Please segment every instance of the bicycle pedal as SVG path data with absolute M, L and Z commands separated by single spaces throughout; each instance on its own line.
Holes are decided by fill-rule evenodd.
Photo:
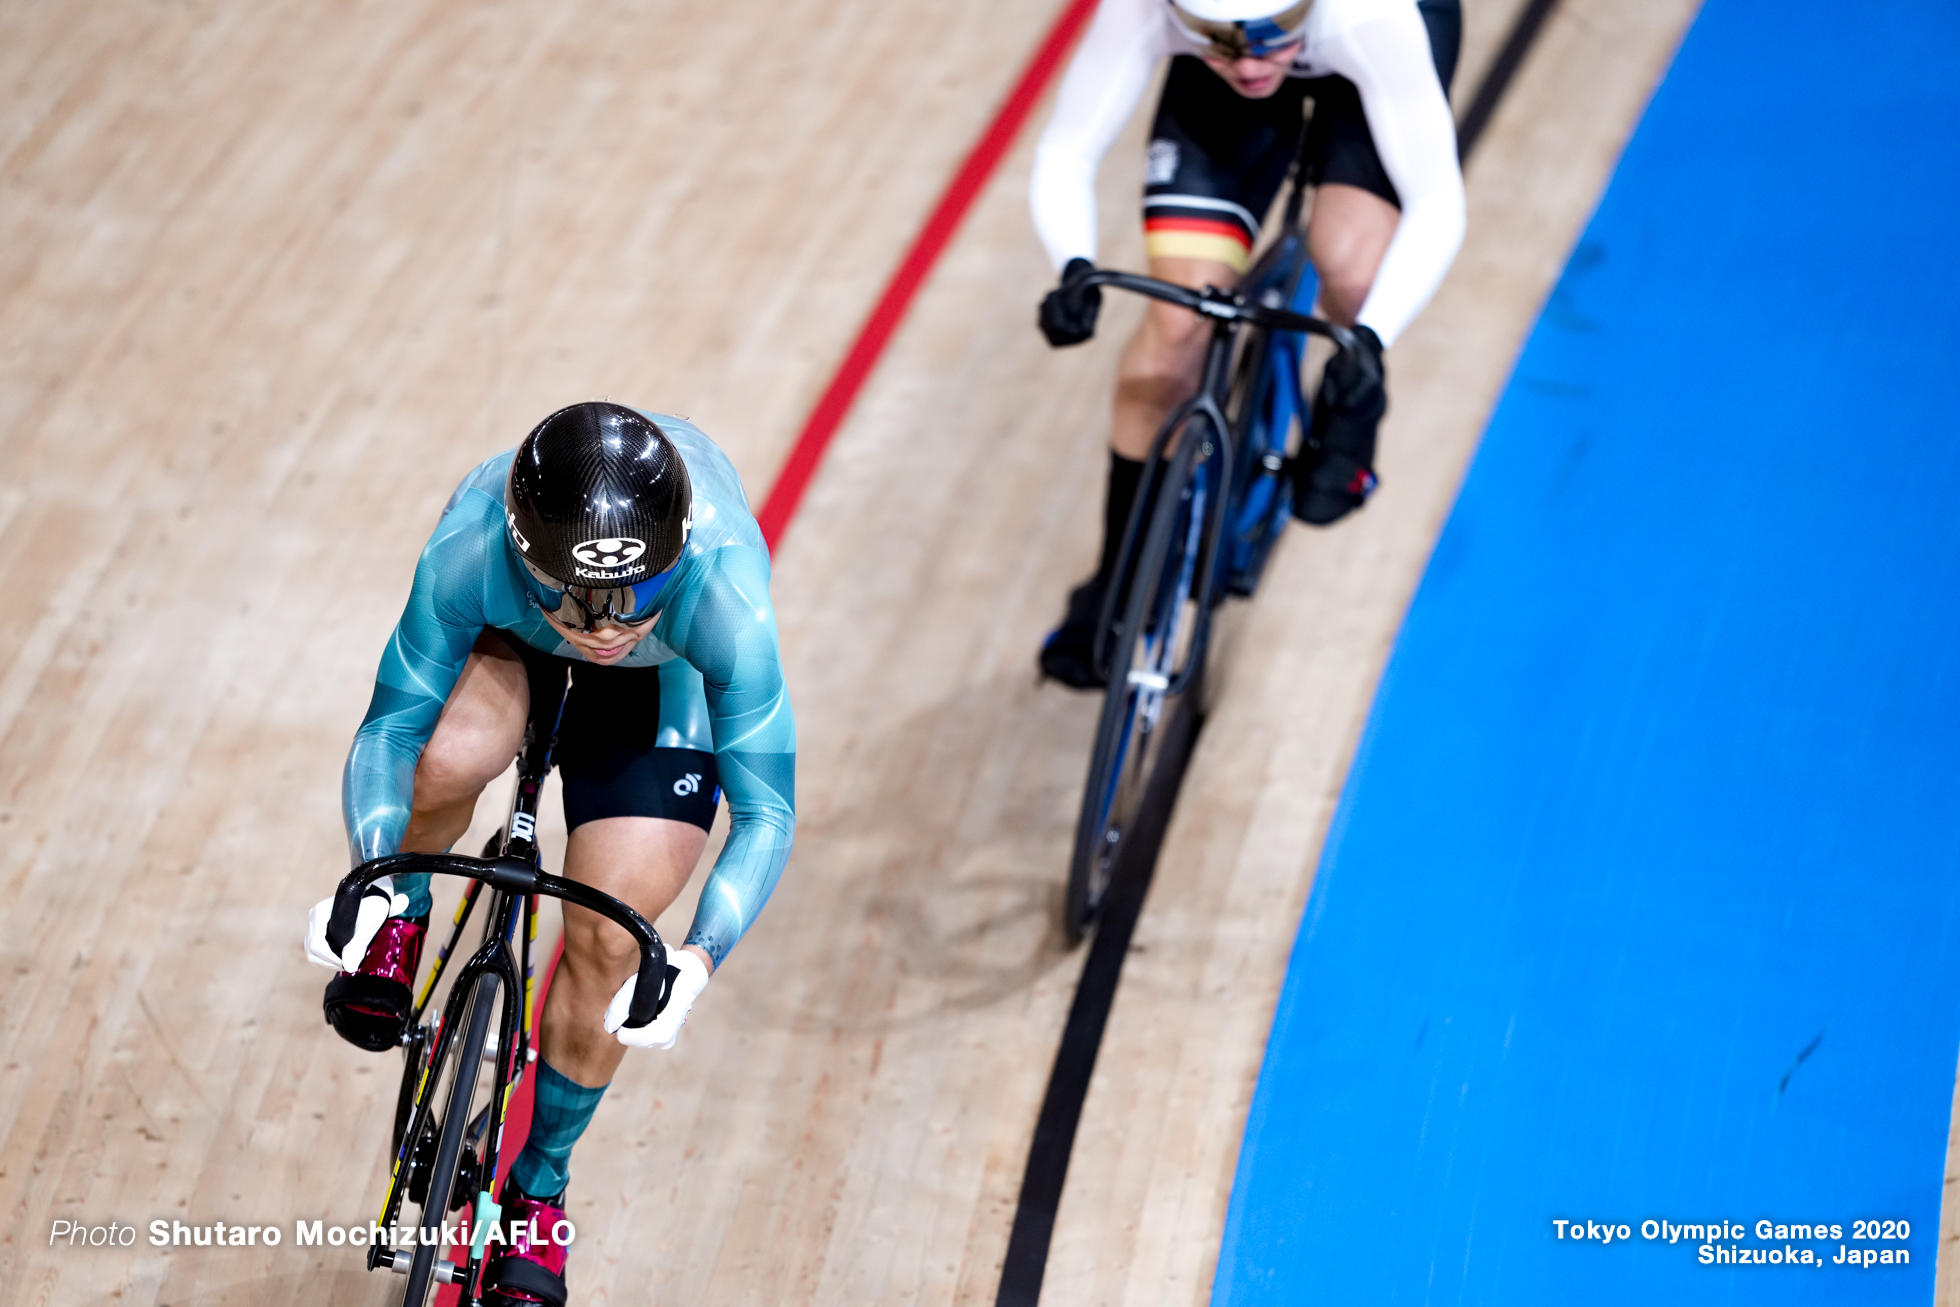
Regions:
M 481 1164 L 474 1154 L 467 1154 L 459 1161 L 455 1186 L 453 1188 L 449 1206 L 451 1211 L 462 1209 L 470 1203 L 473 1195 L 481 1190 Z

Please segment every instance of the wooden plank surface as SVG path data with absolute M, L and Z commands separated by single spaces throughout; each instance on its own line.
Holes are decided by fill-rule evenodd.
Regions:
M 350 1250 L 292 1248 L 293 1220 L 361 1221 L 378 1201 L 395 1063 L 344 1047 L 319 1022 L 320 974 L 299 961 L 300 920 L 344 866 L 337 773 L 423 537 L 455 480 L 559 403 L 598 394 L 687 413 L 727 448 L 757 496 L 904 244 L 1052 16 L 1050 5 L 557 5 L 279 1 L 258 7 L 23 4 L 0 19 L 0 550 L 0 889 L 8 1002 L 0 1016 L 0 1303 L 384 1303 L 391 1288 Z M 1026 217 L 1027 138 L 983 197 L 837 442 L 778 558 L 774 587 L 802 743 L 798 850 L 776 900 L 699 1005 L 678 1052 L 629 1058 L 573 1168 L 575 1302 L 991 1302 L 1035 1110 L 1079 964 L 1055 924 L 1094 702 L 1033 681 L 1032 651 L 1093 554 L 1114 353 L 1138 309 L 1113 295 L 1095 344 L 1051 353 L 1031 328 L 1048 271 Z M 1049 1302 L 1197 1302 L 1207 1290 L 1246 1101 L 1320 837 L 1389 640 L 1511 358 L 1692 5 L 1567 0 L 1471 170 L 1471 241 L 1436 306 L 1398 347 L 1381 498 L 1351 525 L 1287 541 L 1255 609 L 1232 616 L 1234 645 L 1120 994 L 1058 1227 Z M 281 1223 L 288 1242 L 275 1250 L 48 1249 L 53 1220 Z M 1101 181 L 1106 259 L 1137 266 L 1141 120 L 1112 154 Z M 1472 88 L 1517 0 L 1472 0 L 1459 95 Z

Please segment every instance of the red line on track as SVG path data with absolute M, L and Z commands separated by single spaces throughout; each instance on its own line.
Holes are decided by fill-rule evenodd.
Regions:
M 859 331 L 843 361 L 809 415 L 756 518 L 772 552 L 789 525 L 827 447 L 910 306 L 921 285 L 939 259 L 972 204 L 997 167 L 1095 7 L 1096 0 L 1069 0 L 944 192 Z

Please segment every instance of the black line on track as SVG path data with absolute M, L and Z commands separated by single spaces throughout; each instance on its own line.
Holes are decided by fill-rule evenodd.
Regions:
M 1458 126 L 1459 159 L 1467 160 L 1483 133 L 1558 0 L 1529 0 L 1485 74 Z
M 1200 723 L 1192 695 L 1186 693 L 1177 704 L 1139 810 L 1139 822 L 1125 841 L 1097 922 L 1038 1117 L 1002 1272 L 996 1307 L 1035 1307 L 1039 1297 L 1048 1252 L 1077 1128 L 1120 974 L 1155 868 L 1157 857 Z
M 1122 854 L 1089 949 L 1039 1113 L 1003 1265 L 995 1307 L 1037 1307 L 1057 1213 L 1077 1129 L 1122 968 L 1152 878 L 1161 844 L 1201 721 L 1189 699 L 1179 707 L 1142 803 L 1142 820 Z M 1458 127 L 1459 158 L 1469 158 L 1558 0 L 1528 0 L 1478 87 Z

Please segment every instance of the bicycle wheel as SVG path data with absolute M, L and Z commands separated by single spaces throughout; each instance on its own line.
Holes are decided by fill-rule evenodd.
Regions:
M 1196 595 L 1209 502 L 1215 491 L 1214 435 L 1210 419 L 1200 416 L 1187 425 L 1166 474 L 1136 564 L 1109 661 L 1109 682 L 1090 760 L 1067 885 L 1064 924 L 1071 943 L 1079 941 L 1097 916 L 1115 874 L 1125 835 L 1133 825 L 1158 754 L 1168 689 L 1190 655 L 1198 623 Z
M 485 1072 L 484 1051 L 501 981 L 493 971 L 477 976 L 463 1025 L 464 1038 L 451 1044 L 452 1081 L 440 1124 L 435 1158 L 403 1299 L 403 1307 L 425 1307 L 436 1280 L 439 1241 L 428 1239 L 428 1230 L 441 1228 L 450 1206 L 466 1129 L 472 1116 L 472 1105 Z

